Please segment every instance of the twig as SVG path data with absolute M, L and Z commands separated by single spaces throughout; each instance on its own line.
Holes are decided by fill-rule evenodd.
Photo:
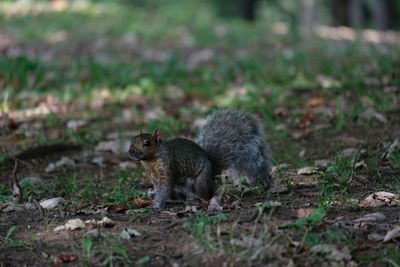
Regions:
M 303 237 L 299 245 L 296 247 L 295 252 L 295 253 L 299 253 L 303 246 L 304 246 L 305 240 L 308 235 L 309 231 L 309 228 L 307 227 Z
M 14 162 L 14 168 L 12 172 L 13 187 L 12 190 L 13 197 L 15 202 L 19 203 L 22 198 L 22 190 L 20 185 L 19 184 L 17 176 L 18 168 L 18 159 L 15 159 Z
M 175 227 L 179 225 L 180 224 L 184 223 L 186 220 L 187 219 L 182 219 L 184 220 L 178 220 L 171 223 L 164 227 L 163 230 L 167 230 Z
M 40 213 L 41 218 L 44 218 L 44 212 L 43 208 L 40 204 L 36 199 L 34 199 L 32 200 L 34 204 L 35 204 L 38 209 Z

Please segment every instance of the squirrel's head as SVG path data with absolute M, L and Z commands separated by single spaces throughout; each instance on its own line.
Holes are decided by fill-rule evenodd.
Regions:
M 155 154 L 157 153 L 160 142 L 161 142 L 159 130 L 155 128 L 153 134 L 140 133 L 140 134 L 136 136 L 131 140 L 129 149 L 128 153 L 131 158 L 138 161 L 147 160 L 151 160 L 155 158 Z

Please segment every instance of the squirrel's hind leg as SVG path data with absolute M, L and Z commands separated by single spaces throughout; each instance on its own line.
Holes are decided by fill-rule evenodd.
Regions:
M 197 177 L 195 177 L 194 187 L 195 191 L 195 194 L 202 198 L 202 199 L 207 200 L 211 199 L 214 195 L 216 190 L 216 185 L 214 179 L 211 162 L 210 164 L 209 160 L 203 167 Z

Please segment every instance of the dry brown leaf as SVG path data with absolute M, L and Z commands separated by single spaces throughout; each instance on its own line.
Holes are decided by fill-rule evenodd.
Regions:
M 314 208 L 302 208 L 300 209 L 299 209 L 296 211 L 297 217 L 308 217 L 314 210 Z
M 316 117 L 315 113 L 311 111 L 307 111 L 300 119 L 299 124 L 300 127 L 304 128 L 310 125 L 315 121 Z
M 97 225 L 101 227 L 110 228 L 111 228 L 116 225 L 116 222 L 112 220 L 107 217 L 103 217 L 100 221 L 97 222 Z
M 287 107 L 282 106 L 277 108 L 273 111 L 273 115 L 277 117 L 287 117 L 287 116 L 289 113 L 289 111 Z
M 68 255 L 64 254 L 62 255 L 61 255 L 54 257 L 53 262 L 54 266 L 58 266 L 62 264 L 63 263 L 67 263 L 76 261 L 78 257 L 75 255 Z
M 400 200 L 398 195 L 388 192 L 381 191 L 368 195 L 361 203 L 362 206 L 372 207 L 389 206 L 393 206 L 400 205 Z
M 123 205 L 113 204 L 107 207 L 107 211 L 110 213 L 121 213 L 125 212 L 128 208 L 128 206 L 127 205 Z
M 322 97 L 314 97 L 310 98 L 307 102 L 307 106 L 313 108 L 319 107 L 324 105 L 325 103 L 325 99 Z
M 153 205 L 154 201 L 153 200 L 143 199 L 139 197 L 136 197 L 134 200 L 135 208 L 145 208 Z

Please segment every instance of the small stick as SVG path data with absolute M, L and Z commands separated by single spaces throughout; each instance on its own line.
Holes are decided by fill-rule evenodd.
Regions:
M 16 201 L 18 203 L 21 201 L 22 197 L 22 190 L 20 185 L 19 184 L 17 176 L 18 168 L 18 159 L 15 159 L 14 168 L 12 174 L 13 186 L 12 190 L 14 201 Z
M 41 218 L 44 218 L 44 212 L 43 208 L 40 204 L 36 199 L 34 199 L 32 200 L 34 204 L 35 204 L 38 209 L 40 213 Z

